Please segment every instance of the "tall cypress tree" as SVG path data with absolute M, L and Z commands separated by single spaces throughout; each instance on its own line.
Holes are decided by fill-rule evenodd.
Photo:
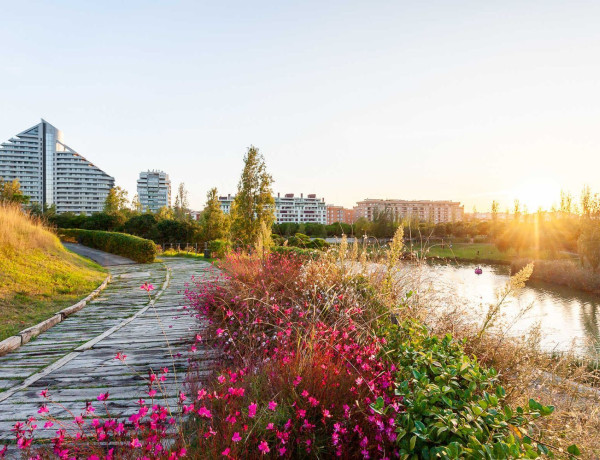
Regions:
M 207 194 L 207 201 L 202 216 L 202 228 L 204 238 L 208 241 L 225 238 L 227 236 L 228 228 L 228 221 L 227 217 L 222 210 L 218 197 L 218 193 L 216 188 L 211 188 Z
M 264 158 L 254 146 L 250 146 L 244 157 L 244 167 L 238 185 L 238 190 L 231 209 L 231 234 L 234 243 L 244 246 L 250 246 L 256 242 L 260 234 L 262 223 L 270 230 L 275 219 L 272 186 L 273 180 L 271 175 L 267 172 Z

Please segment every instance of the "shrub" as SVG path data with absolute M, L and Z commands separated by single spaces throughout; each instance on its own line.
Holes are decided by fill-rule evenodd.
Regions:
M 475 359 L 466 355 L 459 343 L 455 342 L 449 334 L 441 338 L 430 335 L 423 325 L 413 320 L 409 320 L 400 325 L 391 325 L 385 329 L 386 356 L 396 364 L 396 394 L 402 397 L 405 410 L 396 417 L 400 455 L 415 455 L 421 458 L 533 458 L 548 453 L 547 447 L 528 438 L 530 420 L 553 413 L 553 406 L 544 406 L 531 399 L 528 409 L 518 407 L 514 410 L 504 403 L 505 391 L 498 382 L 496 371 L 482 367 Z M 380 413 L 385 413 L 382 401 L 377 408 Z
M 114 254 L 129 258 L 140 263 L 148 263 L 153 262 L 157 252 L 156 245 L 151 241 L 134 236 L 122 233 L 92 230 L 74 229 L 61 229 L 58 234 L 68 237 L 74 237 L 80 243 L 86 246 Z
M 226 256 L 231 250 L 231 242 L 227 240 L 223 239 L 219 239 L 208 242 L 208 248 L 211 253 L 212 257 L 222 258 Z
M 288 254 L 292 254 L 297 256 L 314 258 L 318 256 L 318 251 L 311 249 L 306 249 L 297 247 L 289 246 L 274 246 L 271 251 L 282 255 Z

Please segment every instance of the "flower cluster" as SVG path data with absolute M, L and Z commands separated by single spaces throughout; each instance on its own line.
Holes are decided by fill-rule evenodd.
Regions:
M 200 389 L 193 407 L 188 410 L 197 414 L 197 436 L 202 451 L 230 458 L 252 455 L 291 458 L 315 455 L 326 456 L 374 458 L 390 458 L 397 455 L 395 448 L 396 435 L 395 415 L 403 410 L 401 398 L 394 395 L 393 378 L 394 366 L 380 357 L 382 341 L 364 328 L 365 315 L 360 306 L 360 299 L 352 288 L 342 283 L 323 289 L 314 277 L 308 276 L 302 261 L 292 256 L 274 256 L 261 260 L 234 254 L 221 264 L 227 277 L 208 285 L 198 282 L 185 293 L 200 317 L 209 319 L 216 346 L 220 347 L 226 363 L 208 389 Z M 388 408 L 385 416 L 370 408 L 379 398 Z

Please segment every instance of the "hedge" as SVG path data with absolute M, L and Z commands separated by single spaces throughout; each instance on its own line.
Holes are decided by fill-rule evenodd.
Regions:
M 95 230 L 73 229 L 58 229 L 59 236 L 73 237 L 80 243 L 86 246 L 114 254 L 129 258 L 140 263 L 150 263 L 154 261 L 157 251 L 155 243 L 149 240 L 135 236 L 122 233 Z

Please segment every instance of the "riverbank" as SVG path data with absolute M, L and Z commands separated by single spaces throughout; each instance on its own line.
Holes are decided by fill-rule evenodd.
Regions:
M 591 270 L 582 267 L 579 263 L 569 260 L 533 260 L 534 266 L 534 268 L 531 279 L 568 287 L 597 295 L 600 295 L 600 274 L 592 272 Z M 532 261 L 529 259 L 519 259 L 511 262 L 511 272 L 515 273 Z

